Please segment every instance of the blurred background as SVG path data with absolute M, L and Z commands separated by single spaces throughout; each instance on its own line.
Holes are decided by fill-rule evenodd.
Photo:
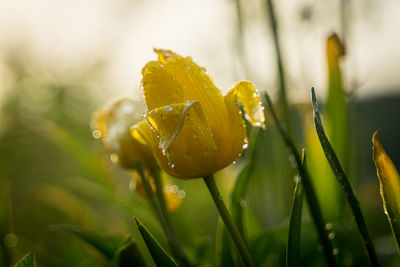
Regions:
M 396 115 L 400 110 L 400 36 L 400 2 L 393 0 L 278 1 L 244 0 L 184 1 L 86 0 L 77 2 L 62 0 L 22 1 L 0 0 L 0 201 L 1 266 L 11 264 L 28 251 L 36 252 L 39 266 L 103 266 L 109 263 L 100 252 L 70 233 L 55 231 L 50 226 L 56 224 L 73 224 L 94 232 L 120 238 L 131 234 L 138 241 L 140 250 L 151 266 L 151 261 L 132 220 L 134 215 L 142 219 L 165 246 L 163 234 L 145 199 L 129 189 L 130 173 L 113 164 L 100 142 L 93 137 L 90 122 L 94 111 L 104 104 L 122 96 L 142 100 L 139 85 L 142 67 L 149 61 L 157 58 L 152 48 L 170 49 L 184 56 L 191 56 L 197 64 L 205 68 L 217 86 L 224 92 L 239 80 L 251 80 L 260 91 L 267 91 L 277 103 L 288 102 L 288 125 L 299 148 L 305 146 L 312 151 L 307 132 L 313 131 L 309 91 L 314 86 L 322 106 L 327 98 L 329 85 L 326 52 L 326 40 L 334 31 L 341 38 L 346 52 L 340 63 L 347 108 L 348 130 L 345 135 L 349 142 L 346 167 L 360 201 L 381 259 L 388 264 L 400 264 L 394 257 L 396 250 L 382 206 L 376 172 L 371 157 L 371 135 L 377 129 L 382 128 L 381 141 L 396 165 L 400 166 L 399 120 Z M 291 166 L 290 157 L 272 121 L 268 118 L 269 124 L 262 136 L 255 158 L 255 170 L 250 181 L 246 205 L 246 223 L 249 240 L 273 232 L 273 245 L 263 260 L 265 267 L 284 264 L 285 236 L 280 231 L 288 221 L 296 172 Z M 202 180 L 182 181 L 165 176 L 177 185 L 182 205 L 171 217 L 189 257 L 203 266 L 212 266 L 218 252 L 217 213 Z M 345 266 L 364 264 L 360 241 L 342 194 L 324 192 L 320 177 L 314 177 L 327 220 L 331 222 L 336 233 L 335 242 L 352 247 L 356 252 L 340 251 Z M 304 246 L 304 261 L 317 266 L 321 261 L 312 222 L 305 215 Z M 219 173 L 217 180 L 227 200 L 242 163 L 239 159 L 236 164 Z M 316 142 L 316 161 L 327 167 L 322 151 Z M 324 197 L 334 195 L 334 203 Z M 282 97 L 282 86 L 286 92 Z

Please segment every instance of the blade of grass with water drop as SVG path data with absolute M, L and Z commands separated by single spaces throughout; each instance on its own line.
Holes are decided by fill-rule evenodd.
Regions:
M 296 183 L 294 193 L 292 209 L 290 217 L 288 238 L 287 245 L 286 264 L 288 267 L 297 266 L 300 261 L 299 256 L 300 258 L 300 246 L 301 226 L 302 214 L 303 192 L 303 187 L 300 178 Z M 304 168 L 305 154 L 303 149 L 303 153 L 302 162 Z
M 15 266 L 16 267 L 36 267 L 36 265 L 35 254 L 31 252 L 27 254 L 23 256 L 24 257 L 20 259 Z
M 373 136 L 372 140 L 373 144 L 373 159 L 376 166 L 378 176 L 380 184 L 380 191 L 383 202 L 385 212 L 388 218 L 396 243 L 399 254 L 400 254 L 400 177 L 397 170 L 392 161 L 383 148 L 378 138 L 379 132 L 380 131 L 376 131 Z
M 313 221 L 314 221 L 318 234 L 321 243 L 329 266 L 336 266 L 336 260 L 333 254 L 333 247 L 329 239 L 328 234 L 325 228 L 326 223 L 325 223 L 317 196 L 309 175 L 307 169 L 303 167 L 299 153 L 295 145 L 285 129 L 283 127 L 278 119 L 271 100 L 268 94 L 265 91 L 265 96 L 268 107 L 273 118 L 281 135 L 290 151 L 293 153 L 297 167 L 299 171 L 302 181 L 306 197 Z
M 149 251 L 153 259 L 157 266 L 167 266 L 176 267 L 178 266 L 171 256 L 165 251 L 154 237 L 149 231 L 138 219 L 134 217 L 134 219 Z
M 342 166 L 329 141 L 326 135 L 321 121 L 319 112 L 319 108 L 315 94 L 314 88 L 312 88 L 311 91 L 312 102 L 314 111 L 313 114 L 314 119 L 314 123 L 321 145 L 325 153 L 327 159 L 345 196 L 353 214 L 355 221 L 361 236 L 370 261 L 373 266 L 379 266 L 374 246 L 372 240 L 370 236 L 358 201 L 355 195 L 348 178 L 342 167 Z

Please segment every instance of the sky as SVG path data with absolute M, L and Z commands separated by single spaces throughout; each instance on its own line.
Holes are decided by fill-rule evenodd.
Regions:
M 149 61 L 156 59 L 153 48 L 167 48 L 185 56 L 190 56 L 200 65 L 205 67 L 216 84 L 223 91 L 227 91 L 237 80 L 251 80 L 259 90 L 268 90 L 273 95 L 276 91 L 276 65 L 270 30 L 266 19 L 264 1 L 241 1 L 244 21 L 245 59 L 245 69 L 239 62 L 237 52 L 237 18 L 235 0 L 173 0 L 169 1 L 155 0 L 144 1 L 124 0 L 84 0 L 80 1 L 52 0 L 25 1 L 19 0 L 0 0 L 0 94 L 7 90 L 7 69 L 4 61 L 9 50 L 18 47 L 23 49 L 50 69 L 66 70 L 101 59 L 107 62 L 105 85 L 100 90 L 105 97 L 119 95 L 140 97 L 139 85 L 141 68 Z M 350 90 L 357 88 L 360 97 L 380 94 L 390 91 L 400 92 L 400 33 L 400 2 L 395 0 L 370 1 L 350 0 L 348 6 L 348 26 L 346 30 L 346 58 L 342 61 L 346 86 Z M 284 60 L 290 95 L 295 100 L 308 99 L 310 86 L 315 86 L 319 94 L 324 94 L 326 85 L 325 40 L 334 31 L 341 33 L 339 1 L 284 0 L 275 1 Z

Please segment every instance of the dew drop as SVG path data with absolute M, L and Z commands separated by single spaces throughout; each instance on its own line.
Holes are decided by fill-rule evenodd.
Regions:
M 298 175 L 297 174 L 294 178 L 294 180 L 297 184 L 298 183 L 301 181 L 301 177 Z
M 92 136 L 96 139 L 98 139 L 102 137 L 102 132 L 99 130 L 95 130 L 92 132 Z
M 11 233 L 7 234 L 4 238 L 4 243 L 7 247 L 12 248 L 10 247 L 15 247 L 18 243 L 18 239 L 16 235 L 14 233 Z
M 247 149 L 249 146 L 250 145 L 246 142 L 245 141 L 242 147 L 243 149 Z
M 235 161 L 233 161 L 232 164 L 234 165 L 238 162 Z
M 114 163 L 117 163 L 119 158 L 117 154 L 116 153 L 112 153 L 110 156 L 110 161 Z
M 328 235 L 328 237 L 331 241 L 332 240 L 335 238 L 335 233 L 334 232 L 330 232 Z
M 187 193 L 183 190 L 179 190 L 177 193 L 178 198 L 182 198 L 180 199 L 185 198 L 186 194 Z
M 339 254 L 339 249 L 338 248 L 334 248 L 332 252 L 335 256 Z
M 176 185 L 171 185 L 169 188 L 170 192 L 173 193 L 177 193 L 179 191 L 179 187 Z
M 331 224 L 333 223 L 326 223 L 325 228 L 326 230 L 330 231 L 331 230 L 333 225 Z

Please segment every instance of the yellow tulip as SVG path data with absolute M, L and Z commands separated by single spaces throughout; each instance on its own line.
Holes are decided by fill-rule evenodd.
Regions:
M 158 60 L 147 63 L 143 69 L 141 85 L 144 93 L 146 105 L 148 110 L 145 115 L 146 129 L 143 124 L 135 126 L 132 130 L 132 136 L 140 136 L 152 145 L 158 162 L 167 173 L 177 178 L 186 179 L 208 176 L 230 165 L 240 154 L 247 141 L 245 126 L 238 104 L 240 102 L 250 123 L 255 126 L 264 127 L 264 112 L 257 93 L 251 82 L 243 81 L 237 84 L 223 96 L 220 91 L 213 83 L 204 69 L 195 64 L 190 57 L 182 57 L 169 50 L 154 50 L 158 55 Z
M 95 113 L 92 124 L 94 136 L 101 139 L 106 149 L 110 151 L 119 164 L 123 167 L 131 169 L 135 169 L 139 161 L 143 168 L 153 168 L 158 166 L 152 152 L 152 148 L 143 139 L 137 138 L 132 138 L 130 131 L 131 126 L 139 122 L 141 118 L 140 115 L 141 113 L 139 104 L 130 99 L 124 98 L 104 107 Z M 145 122 L 141 122 L 136 126 L 140 128 L 140 124 L 145 124 Z

